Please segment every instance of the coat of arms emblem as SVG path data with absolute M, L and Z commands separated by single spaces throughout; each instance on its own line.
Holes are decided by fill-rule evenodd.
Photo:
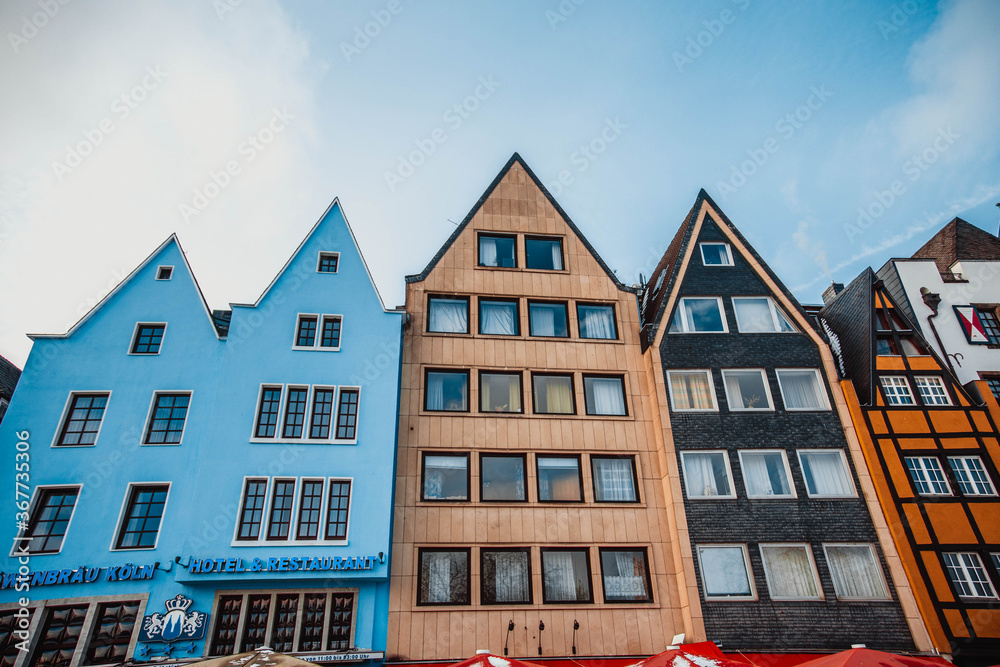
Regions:
M 207 614 L 197 611 L 187 612 L 194 602 L 181 593 L 173 598 L 164 602 L 167 612 L 166 614 L 155 613 L 144 618 L 140 640 L 147 642 L 154 641 L 171 642 L 179 640 L 187 640 L 200 639 L 204 635 L 207 623 Z

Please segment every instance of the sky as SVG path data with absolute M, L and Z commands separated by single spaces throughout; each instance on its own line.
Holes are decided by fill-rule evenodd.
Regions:
M 387 308 L 404 303 L 404 275 L 420 272 L 514 152 L 519 153 L 622 281 L 631 285 L 649 274 L 703 187 L 802 303 L 817 303 L 830 281 L 848 282 L 864 268 L 909 255 L 955 215 L 997 234 L 1000 211 L 1000 4 L 994 0 L 814 1 L 709 0 L 647 1 L 574 0 L 432 1 L 171 0 L 167 2 L 3 0 L 0 11 L 0 353 L 21 367 L 31 347 L 26 333 L 64 333 L 171 234 L 176 232 L 212 309 L 256 300 L 334 198 L 339 198 Z

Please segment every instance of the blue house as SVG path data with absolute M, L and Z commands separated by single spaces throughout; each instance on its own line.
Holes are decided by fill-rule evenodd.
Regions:
M 385 648 L 398 404 L 402 311 L 385 310 L 339 203 L 335 200 L 256 303 L 210 311 L 176 238 L 172 236 L 65 335 L 38 335 L 0 430 L 0 438 L 14 470 L 0 478 L 0 493 L 16 502 L 14 520 L 4 522 L 3 535 L 14 546 L 0 564 L 0 667 L 97 665 L 235 654 L 265 646 L 315 662 L 381 662 Z

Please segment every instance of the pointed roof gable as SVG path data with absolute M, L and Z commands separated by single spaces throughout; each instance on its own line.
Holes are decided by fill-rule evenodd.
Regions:
M 933 259 L 940 273 L 945 274 L 951 272 L 951 267 L 956 261 L 964 259 L 977 260 L 1000 260 L 1000 239 L 960 218 L 956 217 L 948 223 L 911 256 L 916 259 Z
M 608 266 L 590 243 L 516 151 L 500 171 L 466 216 L 430 261 L 421 273 L 404 277 L 407 283 L 424 281 L 430 273 L 465 230 L 472 220 L 508 174 L 516 165 L 520 166 L 569 228 L 571 229 L 619 290 L 633 292 L 632 288 L 623 284 Z

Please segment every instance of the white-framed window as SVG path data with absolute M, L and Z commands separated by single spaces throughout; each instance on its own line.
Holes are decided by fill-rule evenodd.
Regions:
M 674 411 L 718 411 L 718 406 L 711 370 L 678 370 L 676 371 L 668 371 L 668 378 L 671 406 Z
M 979 554 L 972 552 L 959 552 L 957 553 L 943 553 L 942 556 L 953 586 L 960 597 L 968 599 L 996 599 L 997 595 L 981 561 Z
M 831 410 L 826 390 L 820 372 L 815 369 L 776 369 L 776 374 L 785 409 L 789 411 L 808 411 Z
M 778 307 L 770 297 L 732 297 L 739 333 L 763 333 L 767 332 L 792 333 L 797 331 L 783 311 Z
M 357 441 L 357 434 L 360 388 L 343 386 L 262 384 L 258 395 L 254 425 L 250 442 L 291 442 L 316 443 L 335 442 L 347 445 Z
M 856 497 L 856 493 L 844 452 L 840 449 L 826 449 L 814 450 L 798 450 L 797 453 L 805 482 L 808 496 L 812 498 L 837 498 Z
M 143 443 L 149 445 L 170 445 L 181 444 L 192 396 L 191 392 L 158 391 L 154 393 L 145 431 Z
M 61 447 L 92 446 L 96 443 L 111 394 L 110 391 L 75 391 L 70 393 L 61 421 L 61 425 L 52 446 Z
M 1000 572 L 1000 553 L 991 553 L 990 556 L 993 563 L 994 567 L 999 574 Z
M 920 495 L 952 495 L 952 490 L 937 457 L 929 456 L 916 456 L 914 457 L 905 457 L 905 463 L 916 491 Z
M 835 544 L 822 544 L 838 599 L 853 600 L 886 600 L 890 599 L 887 585 L 873 545 L 864 543 L 851 543 Z
M 997 495 L 995 488 L 986 470 L 981 458 L 977 456 L 948 456 L 948 462 L 952 469 L 963 495 L 984 495 L 993 496 Z
M 20 531 L 10 555 L 15 556 L 15 550 L 19 553 L 22 546 L 27 543 L 26 551 L 32 555 L 60 553 L 74 513 L 82 485 L 53 485 L 35 487 L 27 520 L 27 527 Z
M 158 355 L 161 349 L 167 323 L 163 322 L 155 323 L 149 323 L 139 322 L 135 326 L 133 335 L 128 354 L 138 356 L 149 356 Z
M 914 378 L 921 400 L 924 405 L 952 405 L 951 401 L 941 377 L 937 376 L 919 376 Z
M 428 314 L 427 331 L 442 333 L 469 333 L 469 299 L 465 297 L 439 296 L 432 295 L 428 299 Z
M 778 600 L 815 600 L 824 599 L 811 547 L 804 543 L 759 544 L 766 578 L 771 599 Z
M 339 266 L 339 252 L 320 252 L 318 256 L 317 265 L 317 272 L 322 273 L 337 273 Z
M 275 543 L 310 545 L 319 544 L 342 544 L 347 540 L 352 486 L 352 479 L 329 477 L 245 477 L 232 546 L 271 546 Z
M 790 469 L 784 450 L 740 450 L 739 454 L 741 466 L 748 497 L 769 499 L 790 498 L 796 497 Z
M 729 244 L 724 242 L 701 242 L 699 245 L 704 266 L 733 266 L 733 260 Z
M 162 265 L 157 267 L 156 278 L 154 278 L 158 281 L 167 281 L 171 280 L 174 267 L 170 265 Z
M 721 297 L 685 297 L 680 299 L 669 329 L 669 333 L 728 333 L 728 327 Z
M 628 415 L 626 403 L 623 377 L 591 376 L 583 375 L 586 415 L 624 416 Z
M 722 374 L 729 407 L 730 411 L 769 411 L 774 409 L 766 374 L 763 369 L 723 369 Z
M 706 600 L 756 600 L 757 596 L 746 544 L 703 544 L 696 546 L 702 578 L 703 591 Z
M 731 499 L 736 497 L 733 484 L 728 454 L 725 450 L 711 451 L 682 452 L 681 457 L 688 497 L 694 499 Z
M 880 380 L 885 396 L 888 405 L 914 405 L 915 403 L 908 383 L 905 377 L 901 376 L 882 376 Z
M 329 314 L 299 314 L 297 318 L 295 338 L 292 349 L 303 350 L 339 351 L 341 346 L 342 316 Z
M 118 528 L 111 550 L 152 549 L 156 547 L 160 528 L 168 498 L 170 486 L 170 482 L 157 482 L 153 483 L 129 483 L 117 524 Z

